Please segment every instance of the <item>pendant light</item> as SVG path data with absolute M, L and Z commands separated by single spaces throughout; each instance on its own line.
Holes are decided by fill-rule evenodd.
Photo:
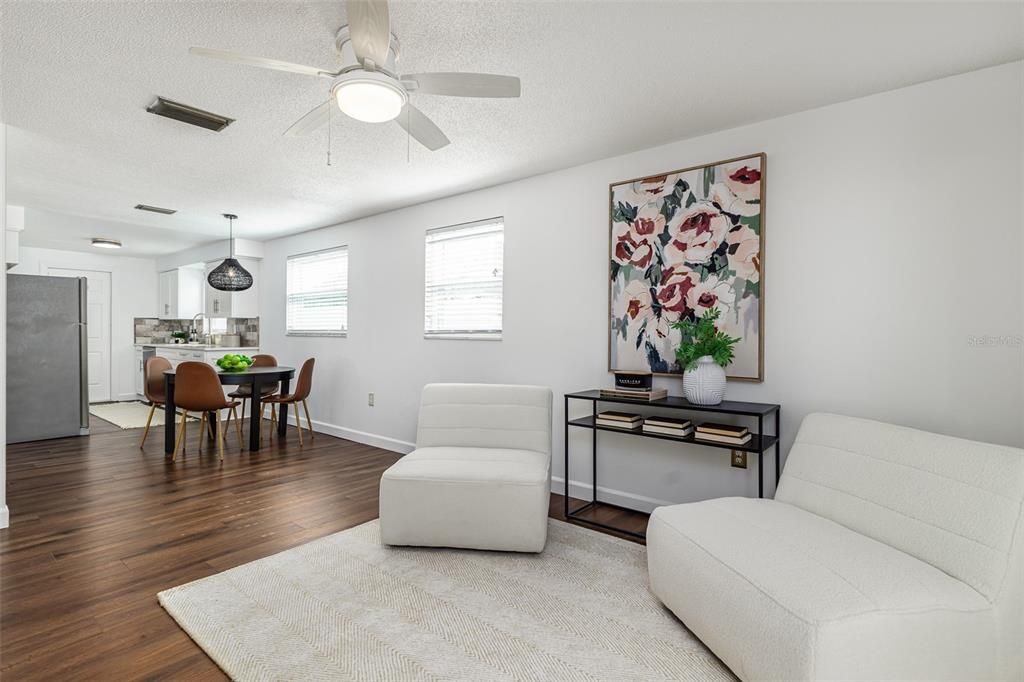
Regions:
M 242 291 L 250 288 L 253 283 L 253 277 L 234 257 L 233 226 L 233 220 L 237 219 L 237 215 L 229 214 L 222 215 L 229 220 L 229 257 L 208 274 L 208 283 L 215 289 L 222 291 Z

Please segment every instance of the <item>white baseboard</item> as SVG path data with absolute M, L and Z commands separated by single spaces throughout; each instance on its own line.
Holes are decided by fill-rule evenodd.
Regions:
M 598 486 L 598 496 L 600 501 L 627 508 L 647 512 L 653 511 L 656 507 L 670 505 L 675 503 L 602 486 Z M 570 495 L 576 499 L 591 500 L 593 488 L 592 484 L 576 481 L 570 481 Z M 561 494 L 565 494 L 564 478 L 552 476 L 552 491 Z
M 125 393 L 119 394 L 115 401 L 119 402 L 128 402 L 141 401 L 145 400 L 144 396 L 132 392 L 130 393 Z
M 0 505 L 0 529 L 5 528 L 9 526 L 9 508 L 5 505 Z
M 340 426 L 313 419 L 313 431 L 377 447 L 402 454 L 407 454 L 415 449 L 415 444 L 410 442 Z M 627 508 L 648 512 L 653 511 L 656 507 L 670 505 L 675 503 L 602 486 L 598 486 L 598 495 L 602 501 Z M 576 481 L 570 481 L 570 493 L 574 498 L 590 500 L 592 494 L 592 484 Z M 563 477 L 552 476 L 552 492 L 564 494 L 565 487 Z M 288 418 L 289 425 L 296 426 L 296 417 L 292 410 Z
M 407 454 L 415 449 L 415 444 L 405 441 L 381 435 L 357 430 L 316 420 L 313 420 L 313 431 L 322 433 L 403 454 Z M 291 426 L 296 426 L 296 416 L 294 410 L 290 410 L 288 421 Z M 305 419 L 302 426 L 305 427 Z

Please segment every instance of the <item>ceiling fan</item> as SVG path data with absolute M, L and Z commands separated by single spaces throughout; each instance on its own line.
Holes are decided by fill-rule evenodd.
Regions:
M 335 48 L 341 54 L 344 65 L 335 71 L 221 50 L 197 47 L 189 48 L 192 54 L 240 64 L 330 79 L 332 97 L 303 116 L 284 132 L 286 136 L 305 135 L 328 122 L 332 98 L 343 113 L 360 121 L 377 123 L 393 120 L 426 148 L 433 151 L 448 145 L 450 141 L 435 123 L 409 101 L 409 93 L 416 93 L 462 97 L 509 98 L 521 96 L 519 77 L 476 73 L 429 73 L 396 75 L 395 64 L 399 56 L 399 41 L 391 32 L 388 0 L 346 0 L 348 24 L 339 29 L 335 38 Z

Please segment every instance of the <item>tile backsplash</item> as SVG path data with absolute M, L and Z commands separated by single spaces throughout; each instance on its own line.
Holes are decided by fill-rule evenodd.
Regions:
M 169 343 L 173 342 L 172 334 L 176 332 L 188 332 L 193 320 L 162 319 L 154 318 L 134 318 L 134 335 L 136 344 L 151 343 Z M 239 344 L 243 346 L 259 347 L 259 318 L 227 318 L 216 321 L 225 323 L 220 325 L 215 323 L 211 325 L 214 330 L 213 334 L 237 334 L 240 338 Z M 203 321 L 199 320 L 197 324 L 201 334 Z

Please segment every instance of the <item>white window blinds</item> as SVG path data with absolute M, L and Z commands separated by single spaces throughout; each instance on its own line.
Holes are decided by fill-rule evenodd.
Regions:
M 287 259 L 287 333 L 299 335 L 340 335 L 347 332 L 348 276 L 348 247 L 340 247 L 317 252 L 292 256 Z
M 467 336 L 500 337 L 502 329 L 503 251 L 503 217 L 488 220 L 431 230 L 426 233 L 425 258 L 425 336 Z

